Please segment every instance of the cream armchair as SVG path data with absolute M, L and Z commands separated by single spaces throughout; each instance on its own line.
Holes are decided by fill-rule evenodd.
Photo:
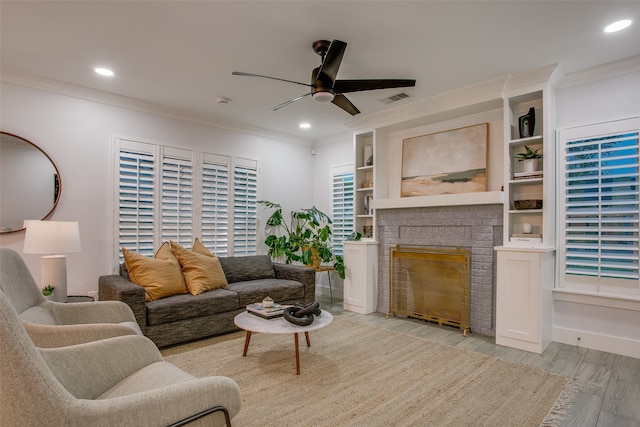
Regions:
M 36 346 L 44 348 L 65 346 L 123 335 L 143 335 L 130 308 L 125 303 L 114 301 L 93 302 L 68 304 L 49 301 L 45 298 L 19 254 L 9 248 L 0 248 L 0 289 L 6 296 L 21 320 L 25 322 L 24 326 Z
M 230 425 L 230 419 L 238 413 L 241 407 L 240 389 L 234 381 L 226 377 L 196 378 L 164 360 L 156 346 L 146 337 L 135 335 L 123 336 L 63 347 L 39 349 L 34 345 L 5 294 L 0 292 L 0 426 L 106 426 L 175 426 L 190 423 L 203 426 Z

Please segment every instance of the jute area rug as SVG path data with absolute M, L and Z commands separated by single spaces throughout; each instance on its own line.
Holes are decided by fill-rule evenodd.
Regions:
M 532 367 L 518 364 L 346 319 L 337 316 L 331 325 L 310 334 L 311 347 L 306 347 L 304 335 L 300 335 L 300 350 L 301 376 L 295 374 L 294 340 L 292 335 L 253 334 L 247 356 L 243 358 L 244 332 L 162 350 L 166 359 L 195 376 L 223 375 L 234 379 L 242 390 L 243 408 L 232 421 L 234 427 L 257 426 L 472 426 L 540 426 L 568 382 L 567 378 Z

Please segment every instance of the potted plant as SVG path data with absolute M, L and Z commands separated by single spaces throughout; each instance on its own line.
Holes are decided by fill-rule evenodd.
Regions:
M 543 159 L 543 153 L 539 152 L 541 147 L 535 150 L 525 145 L 525 152 L 520 153 L 516 154 L 516 158 L 523 162 L 524 172 L 533 172 L 537 171 L 538 159 Z
M 282 205 L 268 201 L 257 201 L 267 209 L 273 209 L 271 216 L 267 219 L 266 224 L 271 229 L 265 239 L 265 243 L 269 249 L 268 253 L 271 258 L 275 259 L 283 257 L 286 263 L 298 262 L 316 268 L 322 263 L 331 263 L 341 278 L 345 278 L 345 269 L 343 257 L 339 255 L 334 255 L 332 248 L 332 234 L 331 227 L 332 221 L 329 216 L 315 207 L 292 211 L 289 223 L 283 218 Z
M 54 289 L 56 288 L 50 284 L 42 288 L 42 294 L 48 299 L 52 299 Z

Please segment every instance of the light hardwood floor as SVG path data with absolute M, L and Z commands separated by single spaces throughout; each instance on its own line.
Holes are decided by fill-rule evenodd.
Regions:
M 318 297 L 321 307 L 336 316 L 343 316 L 350 319 L 420 337 L 437 342 L 474 351 L 519 363 L 535 366 L 545 370 L 576 379 L 579 391 L 574 405 L 561 425 L 574 427 L 640 427 L 640 359 L 632 358 L 553 342 L 542 355 L 496 345 L 493 337 L 470 333 L 465 338 L 458 329 L 434 324 L 418 320 L 391 317 L 387 319 L 383 313 L 364 315 L 342 310 L 342 301 L 334 297 L 333 303 L 326 297 Z

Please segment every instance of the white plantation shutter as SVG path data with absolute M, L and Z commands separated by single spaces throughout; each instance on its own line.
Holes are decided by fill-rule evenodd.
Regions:
M 257 204 L 258 196 L 257 179 L 258 175 L 257 166 L 257 162 L 243 159 L 237 159 L 234 168 L 234 188 L 233 215 L 233 255 L 252 255 L 257 254 Z
M 560 205 L 562 230 L 561 258 L 564 280 L 569 288 L 612 293 L 625 293 L 640 294 L 639 264 L 640 160 L 640 150 L 639 137 L 640 119 L 630 119 L 621 121 L 572 129 L 560 132 L 563 154 L 561 161 L 561 176 L 566 190 Z
M 193 239 L 193 178 L 193 162 L 190 151 L 165 148 L 163 152 L 162 166 L 161 195 L 162 241 L 174 241 L 190 249 Z
M 204 245 L 213 253 L 218 256 L 226 256 L 228 252 L 229 238 L 229 196 L 230 192 L 229 183 L 229 158 L 224 156 L 205 155 L 202 167 L 202 226 L 201 239 Z
M 354 224 L 354 176 L 351 165 L 332 168 L 332 218 L 333 222 L 332 226 L 333 250 L 336 255 L 343 255 L 343 243 L 349 235 L 353 232 Z
M 189 249 L 197 236 L 212 253 L 221 256 L 251 254 L 257 254 L 257 229 L 258 170 L 256 161 L 198 152 L 126 140 L 117 139 L 115 152 L 117 176 L 115 198 L 117 213 L 114 223 L 115 242 L 114 259 L 122 263 L 121 247 L 149 256 L 153 256 L 164 240 L 173 240 Z
M 142 144 L 131 143 L 122 146 L 118 154 L 118 172 L 117 193 L 118 209 L 117 222 L 118 226 L 117 235 L 119 259 L 122 260 L 120 248 L 126 248 L 145 255 L 153 255 L 155 248 L 154 240 L 155 172 L 154 154 L 152 148 Z

